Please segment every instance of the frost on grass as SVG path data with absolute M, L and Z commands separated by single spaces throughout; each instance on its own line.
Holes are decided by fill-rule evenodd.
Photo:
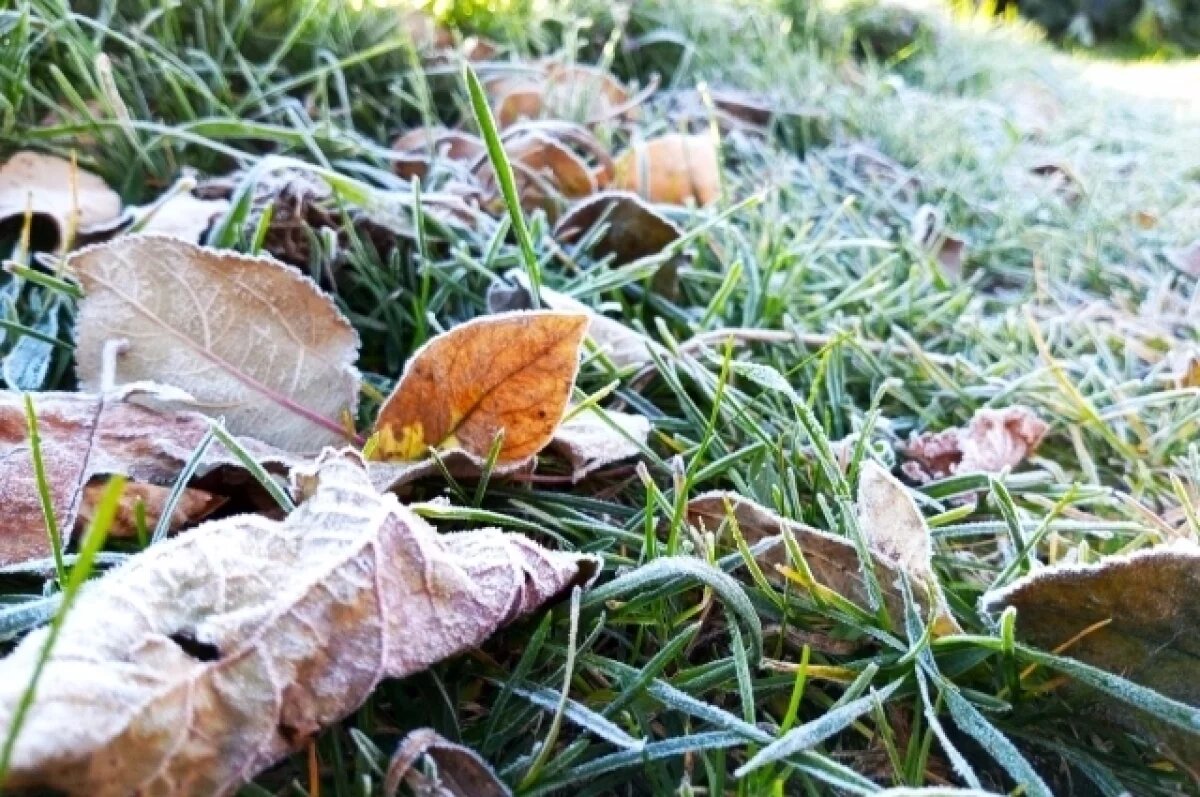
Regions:
M 313 469 L 293 474 L 300 507 L 281 523 L 250 514 L 213 522 L 141 553 L 119 569 L 86 586 L 66 619 L 14 751 L 7 788 L 47 787 L 82 796 L 231 794 L 250 778 L 358 707 L 383 677 L 401 678 L 481 643 L 499 627 L 534 610 L 572 585 L 589 582 L 600 564 L 594 558 L 547 551 L 525 538 L 489 529 L 441 535 L 396 500 L 373 490 L 357 454 L 327 451 Z M 0 666 L 0 727 L 8 727 L 47 637 L 45 628 L 28 636 Z

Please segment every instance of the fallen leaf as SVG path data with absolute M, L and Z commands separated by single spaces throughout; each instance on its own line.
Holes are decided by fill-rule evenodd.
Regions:
M 217 219 L 224 215 L 230 208 L 230 202 L 225 199 L 200 199 L 190 192 L 172 194 L 165 201 L 135 210 L 133 215 L 141 225 L 139 233 L 166 235 L 198 245 Z
M 702 206 L 716 201 L 720 194 L 720 168 L 716 146 L 711 136 L 671 134 L 633 145 L 614 160 L 613 187 L 634 192 L 647 201 L 668 204 L 683 205 L 693 202 Z
M 541 311 L 487 316 L 464 323 L 429 341 L 411 357 L 393 393 L 382 406 L 376 424 L 379 459 L 420 459 L 429 448 L 460 449 L 475 457 L 486 458 L 498 434 L 504 435 L 497 462 L 508 463 L 532 457 L 548 443 L 565 409 L 578 367 L 580 347 L 589 318 L 577 313 Z
M 1042 649 L 1053 650 L 1070 641 L 1065 655 L 1119 675 L 1188 705 L 1200 707 L 1200 603 L 1193 599 L 1200 591 L 1200 546 L 1190 542 L 1179 542 L 1119 556 L 1111 556 L 1094 565 L 1059 565 L 1035 571 L 1002 589 L 985 594 L 981 603 L 986 612 L 998 613 L 1011 605 L 1017 609 L 1016 631 L 1019 637 Z M 1112 700 L 1103 700 L 1101 710 L 1118 715 L 1129 710 Z M 1193 750 L 1200 750 L 1200 741 L 1194 735 L 1182 741 Z M 1183 733 L 1157 728 L 1174 742 Z
M 631 365 L 642 365 L 653 360 L 652 352 L 658 346 L 647 337 L 616 320 L 603 315 L 575 299 L 559 292 L 543 287 L 539 292 L 542 305 L 551 310 L 581 314 L 588 316 L 587 336 L 593 346 L 619 368 Z M 494 282 L 487 292 L 488 311 L 493 314 L 513 311 L 533 309 L 528 279 L 522 270 L 512 270 L 505 275 L 505 279 Z
M 87 506 L 86 488 L 99 476 L 125 475 L 137 484 L 171 486 L 211 427 L 206 417 L 194 412 L 161 412 L 126 401 L 120 394 L 107 397 L 83 393 L 39 393 L 33 399 L 52 508 L 67 545 Z M 0 393 L 0 503 L 4 508 L 4 523 L 0 541 L 0 566 L 51 556 L 31 454 L 22 394 L 4 391 Z M 281 469 L 294 464 L 290 456 L 252 439 L 241 438 L 238 443 L 265 466 Z M 222 467 L 241 468 L 239 460 L 215 440 L 198 465 L 197 478 Z
M 137 506 L 142 505 L 146 530 L 152 533 L 164 512 L 172 488 L 151 484 L 132 482 L 126 484 L 120 497 L 117 512 L 108 532 L 110 538 L 135 538 L 137 531 Z M 204 519 L 226 502 L 227 498 L 194 488 L 184 488 L 169 522 L 168 532 L 173 534 Z M 75 520 L 75 533 L 82 533 L 93 518 L 95 509 L 105 490 L 107 479 L 94 479 L 85 486 L 79 512 Z
M 391 147 L 401 158 L 393 163 L 393 169 L 399 176 L 409 179 L 416 177 L 425 178 L 433 161 L 444 160 L 465 164 L 477 161 L 486 155 L 486 146 L 480 138 L 465 132 L 441 127 L 425 127 L 412 130 L 396 139 Z
M 401 492 L 403 488 L 419 480 L 443 475 L 443 470 L 456 480 L 477 480 L 483 473 L 484 462 L 478 457 L 459 449 L 451 449 L 416 460 L 368 461 L 368 472 L 372 485 L 381 492 Z M 536 463 L 533 458 L 504 463 L 497 463 L 489 474 L 493 480 L 523 473 L 531 473 Z
M 1054 192 L 1059 194 L 1068 204 L 1075 204 L 1081 200 L 1084 194 L 1083 184 L 1078 175 L 1072 168 L 1065 164 L 1054 162 L 1043 162 L 1030 167 L 1030 172 L 1039 177 L 1046 178 Z
M 176 386 L 196 398 L 193 408 L 224 419 L 231 433 L 249 435 L 289 451 L 310 452 L 345 438 L 341 417 L 355 408 L 360 377 L 353 366 L 358 349 L 358 335 L 329 298 L 308 278 L 273 259 L 202 247 L 164 236 L 132 236 L 72 254 L 67 266 L 83 285 L 85 295 L 78 309 L 76 372 L 86 390 L 100 387 L 105 345 L 110 341 L 124 341 L 115 366 L 116 384 L 150 380 Z
M 870 547 L 890 560 L 912 576 L 927 581 L 934 580 L 932 568 L 932 540 L 923 516 L 906 487 L 875 461 L 867 458 L 860 465 L 856 507 L 858 523 Z
M 549 448 L 567 461 L 572 469 L 572 480 L 577 482 L 604 466 L 639 456 L 650 432 L 650 421 L 644 416 L 621 412 L 589 409 L 562 423 L 555 431 Z
M 547 551 L 525 538 L 492 529 L 441 535 L 393 497 L 375 493 L 357 455 L 328 451 L 311 470 L 294 474 L 300 507 L 282 522 L 248 514 L 213 522 L 144 551 L 86 587 L 64 621 L 13 753 L 6 788 L 51 788 L 82 797 L 225 795 L 357 708 L 383 678 L 402 678 L 483 642 L 500 626 L 532 611 L 571 586 L 590 582 L 599 564 L 595 558 Z M 0 665 L 0 726 L 9 727 L 50 630 L 32 632 Z
M 621 118 L 631 118 L 635 105 L 627 88 L 609 73 L 598 67 L 548 59 L 529 65 L 519 72 L 494 76 L 484 80 L 484 87 L 490 98 L 497 120 L 503 128 L 525 120 L 534 120 L 544 117 L 570 119 L 589 124 Z
M 1029 408 L 1017 405 L 1001 409 L 985 408 L 977 411 L 967 426 L 913 436 L 902 451 L 909 459 L 901 468 L 905 475 L 919 483 L 945 478 L 954 474 L 979 472 L 997 474 L 1020 464 L 1035 452 L 1050 427 Z
M 1178 346 L 1167 353 L 1166 362 L 1170 381 L 1177 388 L 1183 388 L 1200 387 L 1200 347 L 1192 346 Z
M 914 216 L 912 224 L 912 241 L 929 253 L 943 268 L 948 275 L 957 279 L 962 277 L 963 265 L 967 247 L 963 239 L 946 232 L 944 220 L 940 210 L 930 205 L 922 205 Z
M 27 209 L 33 213 L 32 241 L 34 248 L 55 251 L 63 247 L 74 234 L 116 220 L 121 214 L 121 198 L 99 177 L 75 166 L 68 160 L 54 156 L 21 150 L 0 166 L 0 231 L 16 234 L 23 228 Z
M 769 568 L 791 566 L 782 535 L 785 530 L 795 539 L 816 582 L 869 612 L 869 594 L 858 552 L 851 541 L 793 520 L 785 519 L 773 511 L 749 499 L 732 492 L 714 491 L 695 497 L 687 505 L 688 523 L 697 527 L 716 530 L 731 511 L 741 533 L 750 547 L 770 539 L 771 544 L 757 555 L 759 562 Z M 903 593 L 900 588 L 901 568 L 888 558 L 876 555 L 872 564 L 892 623 L 903 623 L 905 608 Z M 958 627 L 952 616 L 939 604 L 940 594 L 924 595 L 918 583 L 914 596 L 923 613 L 928 616 L 930 605 L 938 609 L 932 630 L 938 635 L 954 633 Z
M 528 211 L 540 208 L 552 219 L 558 217 L 558 208 L 569 201 L 590 195 L 598 191 L 597 173 L 564 141 L 539 131 L 529 131 L 520 135 L 506 137 L 503 143 L 510 162 L 522 208 Z M 476 168 L 475 175 L 485 190 L 495 198 L 492 204 L 499 208 L 503 202 L 493 167 L 486 155 Z
M 655 210 L 633 193 L 622 191 L 605 191 L 584 199 L 571 206 L 554 227 L 554 236 L 561 242 L 572 245 L 584 237 L 592 241 L 591 250 L 596 257 L 612 256 L 612 265 L 622 265 L 660 253 L 683 235 L 682 230 L 673 222 Z M 601 223 L 605 227 L 599 236 L 593 238 L 588 234 Z
M 416 793 L 448 797 L 509 797 L 512 793 L 499 779 L 491 768 L 479 755 L 469 748 L 449 741 L 432 729 L 425 728 L 412 731 L 404 738 L 389 763 L 382 794 L 391 797 L 397 793 L 402 782 L 407 782 Z M 433 782 L 413 767 L 422 756 L 432 759 L 436 767 L 436 778 Z

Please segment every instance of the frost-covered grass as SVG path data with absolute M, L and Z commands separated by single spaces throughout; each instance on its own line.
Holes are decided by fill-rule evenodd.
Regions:
M 543 542 L 604 553 L 608 568 L 579 614 L 568 715 L 554 754 L 531 776 L 564 681 L 572 619 L 564 605 L 507 630 L 480 651 L 380 688 L 361 711 L 319 739 L 323 795 L 379 794 L 380 768 L 406 729 L 428 725 L 479 750 L 521 794 L 869 794 L 882 787 L 977 783 L 1009 792 L 1022 757 L 1057 794 L 1185 794 L 1198 788 L 1169 753 L 1074 710 L 1046 666 L 1014 685 L 1010 674 L 1029 663 L 977 609 L 977 598 L 1009 570 L 1008 526 L 1046 530 L 1038 557 L 1091 559 L 1197 533 L 1177 509 L 1200 492 L 1199 390 L 1175 386 L 1167 353 L 1197 344 L 1198 284 L 1167 253 L 1200 238 L 1200 95 L 1166 85 L 1186 64 L 1158 68 L 1144 85 L 1104 78 L 1104 70 L 1054 54 L 1026 29 L 928 11 L 921 18 L 782 2 L 637 2 L 624 29 L 608 3 L 553 2 L 464 17 L 508 43 L 503 58 L 563 50 L 632 78 L 662 72 L 665 90 L 706 84 L 764 91 L 801 114 L 768 143 L 733 136 L 724 142 L 727 197 L 719 207 L 678 214 L 685 227 L 708 226 L 687 246 L 674 293 L 657 292 L 646 268 L 588 270 L 553 249 L 542 217 L 529 219 L 545 284 L 607 309 L 668 345 L 727 327 L 795 331 L 795 340 L 665 357 L 649 381 L 586 363 L 578 386 L 589 394 L 619 379 L 613 398 L 653 418 L 655 453 L 644 474 L 618 467 L 580 486 L 494 481 L 477 507 L 473 486 L 449 486 L 456 523 L 540 527 Z M 472 125 L 458 66 L 420 66 L 394 9 L 334 0 L 19 2 L 0 14 L 0 148 L 72 152 L 134 203 L 156 197 L 186 167 L 219 175 L 281 153 L 389 187 L 387 141 L 432 116 Z M 707 489 L 732 489 L 833 533 L 851 534 L 850 489 L 821 443 L 860 432 L 885 462 L 909 433 L 963 424 L 979 407 L 1030 405 L 1052 426 L 1036 460 L 995 487 L 975 476 L 926 485 L 923 502 L 937 541 L 936 566 L 964 635 L 934 641 L 817 603 L 805 591 L 756 581 L 728 534 L 716 541 L 680 529 L 682 501 Z M 386 392 L 408 355 L 430 335 L 483 312 L 490 279 L 523 263 L 516 241 L 463 239 L 405 248 L 383 259 L 365 241 L 352 245 L 336 297 L 362 334 L 367 376 Z M 70 388 L 72 298 L 10 277 L 2 283 L 5 355 L 19 350 L 23 389 Z M 899 680 L 887 699 L 808 749 L 736 779 L 732 773 L 775 737 Z M 912 222 L 926 205 L 968 246 L 962 274 L 949 272 L 912 239 Z M 43 596 L 40 581 L 6 576 L 0 624 L 10 639 L 42 615 L 22 605 Z M 304 756 L 262 775 L 244 794 L 310 794 Z M 670 556 L 704 558 L 735 578 L 699 580 Z M 637 125 L 644 136 L 674 128 L 669 110 L 652 103 Z M 605 721 L 649 742 L 639 753 L 606 742 Z M 957 777 L 937 733 L 944 732 L 963 757 Z M 98 54 L 111 58 L 114 92 L 97 77 Z M 323 274 L 329 252 L 314 238 L 312 271 Z M 802 400 L 771 386 L 781 374 Z M 417 498 L 448 492 L 436 479 Z

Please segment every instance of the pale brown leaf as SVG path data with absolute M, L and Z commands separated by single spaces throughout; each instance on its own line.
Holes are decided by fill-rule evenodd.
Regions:
M 109 537 L 124 539 L 137 537 L 137 507 L 142 506 L 147 531 L 152 532 L 164 513 L 169 496 L 172 491 L 172 487 L 136 482 L 127 482 L 122 491 L 115 516 L 108 530 Z M 173 534 L 206 518 L 226 502 L 226 498 L 197 488 L 184 488 L 169 521 L 168 532 Z M 85 486 L 79 512 L 75 520 L 75 533 L 82 533 L 94 517 L 96 508 L 105 491 L 107 478 L 94 479 Z
M 589 320 L 583 314 L 542 311 L 487 316 L 470 321 L 430 340 L 411 357 L 393 393 L 382 406 L 375 425 L 378 459 L 420 459 L 429 448 L 460 449 L 477 458 L 487 457 L 498 434 L 504 437 L 497 461 L 507 463 L 524 460 L 545 447 L 563 415 L 578 368 L 580 346 Z
M 688 522 L 695 526 L 715 531 L 731 512 L 748 545 L 770 541 L 757 556 L 769 575 L 775 576 L 772 569 L 791 565 L 782 535 L 786 531 L 795 539 L 816 582 L 869 611 L 869 595 L 862 566 L 855 547 L 849 540 L 781 516 L 770 509 L 735 493 L 716 491 L 696 496 L 687 505 Z M 905 602 L 900 588 L 901 568 L 886 557 L 874 556 L 873 566 L 892 623 L 903 623 Z M 931 606 L 937 609 L 933 632 L 940 635 L 954 632 L 958 625 L 940 603 L 940 593 L 923 594 L 918 583 L 913 595 L 927 617 Z
M 226 199 L 201 199 L 190 192 L 176 193 L 158 204 L 138 209 L 135 214 L 144 222 L 139 232 L 166 235 L 196 244 L 200 243 L 215 221 L 229 210 L 230 202 Z
M 554 230 L 555 237 L 563 243 L 570 244 L 577 242 L 599 224 L 605 225 L 602 234 L 595 238 L 591 249 L 596 257 L 612 256 L 612 265 L 622 265 L 659 253 L 683 236 L 682 230 L 673 222 L 632 193 L 625 191 L 604 191 L 583 200 L 570 207 L 559 220 Z
M 471 749 L 449 741 L 432 729 L 425 728 L 412 731 L 404 738 L 389 763 L 383 790 L 384 795 L 391 797 L 396 794 L 402 782 L 408 782 L 418 793 L 438 797 L 508 797 L 512 793 L 499 779 L 488 764 Z M 429 779 L 414 768 L 421 757 L 429 758 L 436 765 L 436 780 Z
M 904 454 L 910 459 L 901 466 L 904 473 L 915 481 L 922 483 L 958 474 L 979 472 L 997 474 L 1019 465 L 1035 452 L 1050 427 L 1029 408 L 1017 405 L 1001 409 L 985 408 L 977 411 L 965 428 L 952 428 L 934 433 L 925 433 L 913 436 L 904 448 Z
M 1200 546 L 1190 542 L 1179 542 L 1120 556 L 1111 556 L 1094 565 L 1058 565 L 1035 571 L 1004 588 L 984 595 L 981 606 L 993 614 L 1013 605 L 1017 610 L 1016 632 L 1020 638 L 1049 651 L 1070 642 L 1063 654 L 1119 675 L 1191 706 L 1200 707 L 1200 603 L 1194 597 L 1200 593 Z M 1121 705 L 1105 700 L 1104 707 L 1120 721 L 1133 719 Z M 1200 754 L 1200 743 L 1194 735 L 1182 743 Z M 1179 731 L 1157 728 L 1168 738 L 1178 741 Z
M 213 522 L 150 548 L 85 588 L 65 622 L 14 750 L 7 788 L 47 787 L 82 797 L 225 795 L 357 708 L 382 678 L 402 678 L 481 643 L 499 627 L 540 606 L 570 586 L 589 582 L 599 564 L 594 558 L 546 551 L 524 537 L 488 530 L 441 535 L 397 501 L 374 491 L 356 454 L 330 451 L 294 481 L 301 506 L 282 522 L 246 515 Z M 0 666 L 0 727 L 8 727 L 49 631 L 32 632 Z
M 549 448 L 567 461 L 572 469 L 572 481 L 579 481 L 602 467 L 639 456 L 650 432 L 650 421 L 644 416 L 621 412 L 589 409 L 562 423 L 555 431 Z
M 177 386 L 196 399 L 195 409 L 224 420 L 232 434 L 247 434 L 289 451 L 312 452 L 345 438 L 341 417 L 355 408 L 360 377 L 353 365 L 359 348 L 357 332 L 312 281 L 275 260 L 197 246 L 171 237 L 133 236 L 79 251 L 70 257 L 67 265 L 83 285 L 85 296 L 78 310 L 76 365 L 80 381 L 87 390 L 99 388 L 106 342 L 124 341 L 115 369 L 116 384 L 146 380 Z
M 117 396 L 105 398 L 87 393 L 40 393 L 33 400 L 53 511 L 67 543 L 85 505 L 85 489 L 96 477 L 120 474 L 145 485 L 171 486 L 209 429 L 208 419 L 195 412 L 161 412 L 132 403 Z M 5 391 L 0 392 L 0 501 L 5 519 L 0 534 L 0 565 L 49 557 L 51 552 L 38 495 L 22 394 Z M 215 441 L 199 464 L 198 477 L 221 467 L 241 468 L 237 458 Z M 243 438 L 238 441 L 265 466 L 289 467 L 291 457 L 255 440 Z
M 121 215 L 121 198 L 99 177 L 72 165 L 70 161 L 59 157 L 21 150 L 0 166 L 0 227 L 20 229 L 27 209 L 32 209 L 35 241 L 48 249 L 57 249 L 65 244 L 68 234 L 111 223 Z M 36 226 L 45 225 L 43 234 Z

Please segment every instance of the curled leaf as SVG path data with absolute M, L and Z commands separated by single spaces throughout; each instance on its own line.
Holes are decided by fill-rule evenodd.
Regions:
M 21 232 L 27 211 L 33 211 L 33 225 L 31 242 L 35 249 L 58 250 L 76 233 L 97 226 L 107 225 L 118 219 L 121 213 L 121 198 L 99 177 L 75 166 L 69 160 L 30 151 L 22 151 L 15 154 L 0 167 L 0 232 L 12 234 Z
M 614 160 L 613 188 L 631 191 L 651 202 L 679 205 L 693 203 L 703 206 L 716 201 L 720 194 L 720 168 L 716 146 L 711 136 L 671 134 L 633 145 Z
M 383 790 L 384 795 L 395 795 L 402 781 L 407 782 L 421 794 L 436 794 L 440 797 L 509 797 L 511 793 L 482 758 L 471 749 L 449 741 L 432 729 L 425 728 L 412 731 L 404 738 L 389 763 Z M 422 756 L 434 761 L 436 768 L 436 782 L 432 782 L 413 767 Z
M 153 484 L 133 482 L 125 484 L 115 516 L 108 532 L 110 538 L 134 538 L 137 533 L 139 505 L 142 510 L 146 530 L 152 531 L 165 511 L 172 488 Z M 199 489 L 185 487 L 171 516 L 168 527 L 169 533 L 175 533 L 204 519 L 226 502 L 227 498 Z M 93 479 L 84 489 L 81 506 L 75 521 L 75 533 L 81 533 L 93 519 L 96 507 L 106 488 L 106 479 Z
M 195 412 L 159 412 L 122 399 L 83 393 L 37 393 L 33 401 L 52 509 L 68 545 L 72 533 L 88 510 L 88 490 L 98 477 L 123 474 L 135 484 L 170 487 L 209 430 L 209 420 Z M 0 391 L 0 503 L 4 508 L 4 521 L 0 541 L 0 565 L 49 557 L 51 552 L 38 495 L 22 395 Z M 242 468 L 236 457 L 215 441 L 198 464 L 197 478 L 222 467 Z M 255 440 L 243 438 L 238 443 L 263 464 L 286 467 L 293 462 L 289 456 Z
M 1049 428 L 1031 409 L 1019 405 L 1001 409 L 982 409 L 976 412 L 967 427 L 949 429 L 934 433 L 926 433 L 912 437 L 903 450 L 909 461 L 902 465 L 903 473 L 915 481 L 923 483 L 961 473 L 980 472 L 998 474 L 1021 463 L 1035 452 Z
M 522 207 L 529 211 L 540 207 L 552 218 L 557 217 L 559 207 L 571 201 L 595 193 L 599 188 L 598 176 L 604 167 L 593 168 L 573 146 L 576 142 L 569 136 L 552 134 L 545 126 L 516 129 L 505 136 L 503 144 L 512 167 Z M 486 192 L 496 197 L 493 204 L 498 206 L 501 202 L 495 172 L 489 159 L 482 157 L 475 170 L 475 175 Z
M 759 561 L 770 568 L 792 567 L 782 535 L 786 532 L 794 538 L 817 584 L 838 594 L 865 610 L 870 610 L 870 599 L 862 564 L 854 546 L 849 540 L 781 516 L 756 502 L 732 492 L 714 491 L 695 497 L 687 505 L 688 522 L 695 526 L 712 530 L 718 529 L 731 513 L 747 543 L 752 546 L 766 542 L 758 555 Z M 900 584 L 900 567 L 887 558 L 874 556 L 872 563 L 888 613 L 894 623 L 902 622 L 906 606 Z M 939 634 L 952 633 L 955 627 L 952 619 L 939 611 L 933 630 Z M 928 615 L 930 607 L 937 607 L 937 596 L 921 595 L 917 589 L 916 599 L 923 613 Z
M 504 436 L 497 462 L 508 463 L 532 457 L 548 443 L 563 414 L 578 368 L 579 350 L 589 320 L 582 314 L 543 311 L 489 316 L 472 320 L 430 340 L 412 356 L 393 393 L 382 406 L 375 426 L 379 459 L 413 459 L 421 458 L 429 448 L 448 449 L 460 448 L 474 457 L 486 458 L 498 434 Z
M 123 341 L 115 366 L 116 384 L 151 380 L 181 388 L 195 398 L 195 405 L 166 404 L 224 418 L 231 433 L 249 435 L 288 450 L 308 453 L 345 438 L 341 418 L 356 406 L 359 378 L 354 366 L 358 345 L 357 334 L 331 301 L 307 278 L 273 259 L 202 247 L 164 236 L 132 236 L 74 253 L 67 263 L 86 293 L 78 312 L 76 371 L 85 389 L 99 389 L 108 341 Z
M 613 256 L 612 265 L 622 265 L 659 253 L 682 236 L 683 232 L 676 224 L 655 210 L 635 194 L 624 191 L 604 191 L 572 205 L 556 224 L 554 235 L 561 242 L 570 244 L 578 241 L 599 225 L 604 225 L 602 234 L 592 239 L 592 250 L 597 257 Z
M 572 481 L 578 481 L 595 471 L 610 464 L 639 456 L 650 432 L 650 422 L 645 416 L 591 408 L 562 423 L 555 431 L 549 448 L 564 458 L 572 468 Z
M 394 170 L 399 176 L 409 179 L 416 177 L 425 178 L 434 160 L 444 160 L 463 164 L 475 162 L 486 155 L 486 147 L 480 138 L 465 132 L 441 127 L 417 128 L 397 138 L 391 146 L 400 158 L 393 163 Z
M 497 120 L 503 128 L 519 122 L 544 117 L 570 119 L 585 123 L 600 122 L 621 117 L 630 118 L 635 106 L 627 88 L 609 73 L 598 67 L 547 59 L 528 66 L 519 73 L 498 75 L 485 80 L 485 89 L 491 99 Z
M 135 210 L 135 218 L 142 222 L 140 232 L 170 236 L 192 243 L 200 243 L 215 221 L 229 210 L 231 204 L 225 199 L 201 199 L 189 191 L 172 195 L 164 201 Z
M 376 494 L 356 456 L 331 451 L 295 479 L 301 506 L 281 523 L 250 515 L 224 519 L 152 547 L 85 588 L 65 620 L 13 753 L 5 789 L 43 787 L 82 797 L 225 795 L 357 708 L 382 678 L 402 678 L 481 643 L 501 626 L 537 608 L 572 585 L 589 583 L 599 563 L 594 558 L 546 551 L 524 537 L 488 530 L 441 535 L 391 496 Z M 8 727 L 50 631 L 32 632 L 0 665 L 0 726 Z

